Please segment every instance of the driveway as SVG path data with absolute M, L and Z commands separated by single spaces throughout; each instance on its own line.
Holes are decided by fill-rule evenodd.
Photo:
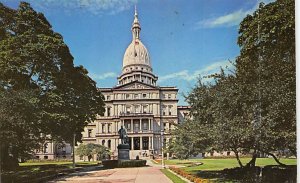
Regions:
M 118 168 L 112 169 L 98 170 L 83 172 L 74 173 L 69 175 L 50 182 L 48 183 L 55 183 L 53 182 L 60 183 L 72 182 L 89 183 L 172 183 L 172 181 L 163 174 L 160 170 L 160 166 L 153 165 L 151 161 L 147 161 L 147 167 L 125 168 Z

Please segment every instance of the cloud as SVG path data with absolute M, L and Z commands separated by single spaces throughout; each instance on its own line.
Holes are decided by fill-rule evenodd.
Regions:
M 232 66 L 232 64 L 228 61 L 219 61 L 209 65 L 202 69 L 197 70 L 193 72 L 187 71 L 189 70 L 184 70 L 174 73 L 168 74 L 163 76 L 159 76 L 158 82 L 161 83 L 165 82 L 165 81 L 173 79 L 180 80 L 191 81 L 195 80 L 199 77 L 201 76 L 205 76 L 219 72 L 221 67 L 224 68 L 229 67 L 227 68 L 231 68 Z M 205 78 L 206 81 L 212 80 L 209 78 Z
M 97 74 L 93 73 L 89 73 L 89 76 L 94 80 L 104 80 L 109 78 L 113 78 L 117 77 L 117 74 L 113 72 L 107 72 L 109 73 Z
M 76 11 L 91 12 L 89 13 L 96 14 L 104 14 L 102 13 L 114 14 L 128 9 L 138 2 L 138 0 L 37 0 L 26 0 L 32 5 L 42 9 L 58 9 L 58 8 L 62 9 L 67 12 Z M 9 0 L 3 0 L 6 1 L 11 1 Z
M 212 18 L 203 20 L 196 22 L 195 27 L 195 29 L 207 28 L 224 27 L 229 27 L 238 25 L 246 16 L 248 14 L 250 14 L 254 12 L 258 7 L 261 1 L 262 2 L 266 4 L 276 1 L 274 0 L 258 0 L 256 4 L 252 8 L 245 10 L 241 9 L 228 14 L 217 17 Z

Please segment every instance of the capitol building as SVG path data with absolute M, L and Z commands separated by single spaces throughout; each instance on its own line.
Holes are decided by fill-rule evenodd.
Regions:
M 95 121 L 87 125 L 82 133 L 82 144 L 93 143 L 102 145 L 108 148 L 112 153 L 112 157 L 117 157 L 118 150 L 117 147 L 121 142 L 119 138 L 118 130 L 123 126 L 127 132 L 130 148 L 130 158 L 133 159 L 137 156 L 144 157 L 156 156 L 160 155 L 163 143 L 166 147 L 172 139 L 171 132 L 175 129 L 177 124 L 182 123 L 184 119 L 189 113 L 189 107 L 185 106 L 178 106 L 178 98 L 177 100 L 178 90 L 176 87 L 163 87 L 157 85 L 158 77 L 154 74 L 149 53 L 147 49 L 141 41 L 141 26 L 138 19 L 137 11 L 135 10 L 134 18 L 131 29 L 132 33 L 132 40 L 124 54 L 122 71 L 120 75 L 117 79 L 117 86 L 110 88 L 99 88 L 105 98 L 105 112 L 103 116 L 98 115 Z M 35 155 L 38 159 L 72 158 L 72 147 L 68 144 L 56 143 L 50 140 L 44 144 L 42 149 L 37 151 Z
M 115 156 L 117 153 L 117 147 L 120 142 L 118 131 L 122 125 L 126 130 L 128 135 L 130 148 L 130 158 L 132 159 L 139 155 L 157 155 L 161 153 L 162 143 L 166 144 L 172 140 L 171 132 L 174 130 L 177 124 L 183 121 L 184 116 L 188 115 L 188 107 L 182 106 L 178 106 L 178 98 L 177 100 L 178 90 L 176 87 L 164 87 L 156 85 L 158 78 L 154 73 L 151 64 L 150 54 L 141 40 L 141 26 L 138 19 L 137 11 L 135 10 L 134 18 L 131 29 L 132 33 L 132 40 L 124 54 L 122 71 L 117 80 L 117 86 L 110 88 L 99 88 L 105 98 L 105 111 L 104 116 L 98 116 L 97 120 L 87 126 L 84 131 L 82 139 L 83 143 L 94 143 L 106 146 Z

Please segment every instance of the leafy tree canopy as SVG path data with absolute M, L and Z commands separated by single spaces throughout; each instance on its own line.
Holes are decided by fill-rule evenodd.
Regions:
M 4 146 L 8 147 L 6 139 L 12 139 L 10 142 L 17 142 L 14 139 L 23 135 L 24 142 L 28 140 L 24 137 L 38 138 L 40 133 L 51 135 L 54 140 L 72 142 L 73 134 L 76 133 L 76 140 L 80 141 L 81 137 L 81 133 L 88 122 L 92 122 L 95 118 L 97 114 L 102 114 L 104 110 L 103 96 L 97 88 L 95 82 L 87 75 L 88 71 L 82 66 L 74 66 L 73 62 L 73 58 L 67 45 L 65 44 L 61 35 L 53 31 L 51 25 L 42 13 L 38 13 L 27 3 L 21 2 L 17 10 L 11 9 L 0 3 L 0 91 L 2 96 L 7 96 L 2 98 L 1 107 L 3 116 L 11 116 L 10 118 L 0 119 L 1 137 L 1 143 L 5 142 Z M 23 149 L 18 146 L 14 143 L 10 143 L 9 146 L 24 151 L 33 147 L 33 145 Z M 11 106 L 6 107 L 6 104 L 12 100 L 19 107 Z M 8 126 L 12 130 L 10 134 L 6 134 Z M 12 125 L 18 127 L 13 129 Z M 21 154 L 14 154 L 17 157 Z M 13 99 L 10 97 L 16 95 Z M 17 118 L 25 117 L 21 119 Z

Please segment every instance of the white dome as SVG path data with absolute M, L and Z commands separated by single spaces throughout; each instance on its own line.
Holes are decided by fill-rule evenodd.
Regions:
M 150 57 L 148 52 L 146 48 L 143 44 L 139 39 L 136 39 L 132 41 L 126 50 L 124 55 L 123 62 L 123 69 L 128 66 L 135 65 L 143 65 L 147 66 L 151 68 Z

